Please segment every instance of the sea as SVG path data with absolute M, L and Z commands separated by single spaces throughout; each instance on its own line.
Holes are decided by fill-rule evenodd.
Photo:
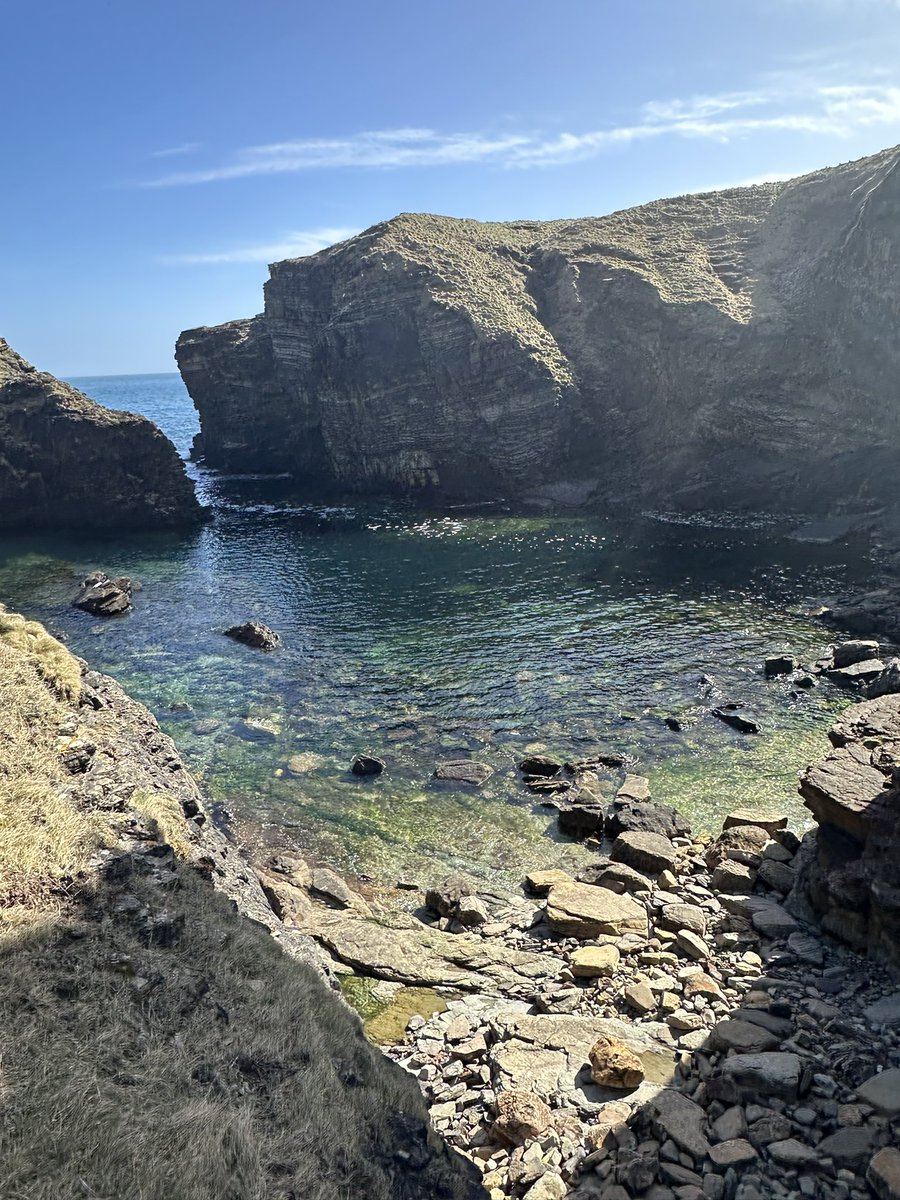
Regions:
M 512 512 L 500 507 L 424 507 L 398 500 L 308 495 L 288 478 L 223 474 L 187 465 L 215 519 L 190 533 L 22 535 L 0 538 L 0 598 L 42 621 L 96 668 L 110 673 L 154 712 L 209 796 L 218 819 L 254 848 L 295 847 L 349 874 L 388 883 L 402 876 L 425 882 L 454 869 L 499 882 L 518 881 L 527 868 L 583 862 L 585 849 L 559 835 L 553 810 L 535 803 L 516 766 L 525 755 L 540 752 L 571 761 L 617 751 L 651 781 L 653 798 L 683 810 L 698 829 L 714 830 L 733 807 L 777 808 L 802 829 L 806 816 L 797 794 L 798 774 L 827 748 L 826 730 L 849 699 L 828 683 L 806 690 L 762 674 L 764 656 L 784 650 L 814 662 L 835 635 L 812 613 L 870 569 L 865 546 L 799 540 L 785 517 L 717 514 L 685 523 L 669 514 L 640 512 L 587 516 Z M 161 374 L 82 378 L 70 381 L 105 406 L 142 413 L 157 423 L 186 458 L 198 419 L 178 375 Z M 101 621 L 71 607 L 79 576 L 95 567 L 140 581 L 133 613 Z M 432 776 L 437 762 L 472 756 L 494 771 L 480 790 L 441 783 Z M 269 655 L 224 638 L 228 624 L 260 619 L 281 633 L 282 645 Z M 715 700 L 742 702 L 761 725 L 757 735 L 739 734 L 711 715 Z M 347 768 L 360 751 L 379 756 L 388 766 L 378 778 L 358 779 Z

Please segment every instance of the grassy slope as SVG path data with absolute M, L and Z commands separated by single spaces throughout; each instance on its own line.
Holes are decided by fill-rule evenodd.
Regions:
M 93 811 L 84 775 L 70 776 L 57 755 L 72 726 L 72 668 L 78 664 L 38 626 L 26 640 L 19 622 L 0 612 L 0 920 L 0 1195 L 6 1200 L 276 1200 L 349 1200 L 478 1195 L 424 1125 L 424 1107 L 413 1082 L 370 1049 L 354 1014 L 335 1000 L 311 970 L 285 956 L 265 931 L 246 919 L 150 831 L 182 822 L 179 808 L 160 792 L 134 800 L 146 813 Z M 143 838 L 121 852 L 123 823 Z

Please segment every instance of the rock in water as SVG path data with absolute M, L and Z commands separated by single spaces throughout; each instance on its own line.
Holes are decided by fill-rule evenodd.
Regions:
M 72 602 L 74 606 L 96 616 L 109 616 L 120 615 L 130 610 L 132 606 L 132 594 L 135 585 L 132 580 L 126 577 L 110 578 L 100 570 L 87 575 L 82 582 L 78 593 Z
M 205 517 L 176 449 L 146 417 L 106 409 L 70 385 L 37 370 L 0 338 L 0 529 L 109 529 L 132 530 L 184 527 L 200 522 Z
M 272 651 L 280 642 L 280 635 L 261 622 L 255 621 L 250 621 L 225 629 L 225 636 L 249 646 L 266 651 Z
M 351 763 L 350 771 L 357 776 L 369 777 L 381 774 L 385 768 L 385 762 L 379 758 L 366 754 L 355 755 Z
M 666 200 L 596 219 L 486 223 L 406 213 L 317 254 L 272 265 L 261 316 L 181 334 L 177 362 L 200 414 L 206 462 L 221 469 L 287 471 L 303 479 L 373 491 L 420 490 L 461 497 L 582 497 L 594 490 L 736 506 L 759 502 L 825 511 L 862 487 L 873 500 L 893 500 L 893 459 L 900 436 L 900 411 L 884 382 L 898 375 L 900 232 L 895 219 L 900 193 L 896 149 L 799 179 Z M 814 392 L 819 402 L 808 408 L 786 405 L 782 397 Z M 796 470 L 796 446 L 803 442 L 804 470 Z
M 434 772 L 434 777 L 439 780 L 479 787 L 493 774 L 493 769 L 486 764 L 473 760 L 451 760 L 436 764 Z

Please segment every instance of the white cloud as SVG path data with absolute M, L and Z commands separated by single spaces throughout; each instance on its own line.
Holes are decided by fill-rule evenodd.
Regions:
M 194 153 L 201 149 L 201 143 L 197 142 L 189 142 L 151 152 L 150 157 L 157 158 L 164 158 L 185 155 Z
M 900 138 L 900 87 L 883 80 L 848 84 L 816 83 L 802 73 L 791 81 L 789 74 L 773 77 L 759 89 L 647 102 L 631 122 L 577 133 L 563 132 L 550 135 L 528 131 L 494 134 L 486 132 L 448 133 L 416 128 L 371 131 L 335 138 L 312 138 L 246 147 L 236 152 L 229 161 L 196 170 L 176 172 L 148 181 L 144 186 L 167 187 L 260 176 L 337 168 L 394 168 L 479 164 L 507 168 L 561 165 L 591 158 L 611 146 L 666 137 L 723 140 L 769 132 L 790 132 L 846 137 L 861 128 L 880 125 Z
M 353 236 L 359 229 L 338 227 L 288 233 L 279 242 L 240 247 L 214 252 L 190 253 L 164 256 L 160 261 L 167 265 L 208 265 L 242 263 L 269 263 L 285 259 L 306 256 Z

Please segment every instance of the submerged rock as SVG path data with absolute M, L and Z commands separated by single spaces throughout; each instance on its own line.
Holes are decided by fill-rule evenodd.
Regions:
M 280 635 L 261 622 L 255 621 L 248 621 L 241 624 L 230 627 L 224 631 L 225 636 L 248 646 L 266 651 L 272 651 L 280 642 Z
M 740 710 L 743 706 L 735 703 L 718 706 L 712 710 L 713 715 L 718 719 L 741 733 L 748 734 L 756 734 L 760 732 L 760 727 L 757 721 L 743 715 Z
M 357 776 L 371 777 L 383 773 L 386 764 L 383 760 L 372 755 L 364 754 L 359 754 L 354 757 L 350 766 L 351 773 Z
M 132 580 L 127 577 L 111 578 L 101 571 L 96 571 L 85 577 L 80 586 L 80 590 L 72 602 L 74 606 L 94 615 L 107 617 L 126 613 L 132 609 L 132 594 L 135 586 Z
M 492 768 L 486 764 L 478 761 L 465 759 L 466 760 L 449 760 L 437 764 L 434 771 L 434 777 L 439 780 L 478 787 L 485 783 L 493 774 Z

